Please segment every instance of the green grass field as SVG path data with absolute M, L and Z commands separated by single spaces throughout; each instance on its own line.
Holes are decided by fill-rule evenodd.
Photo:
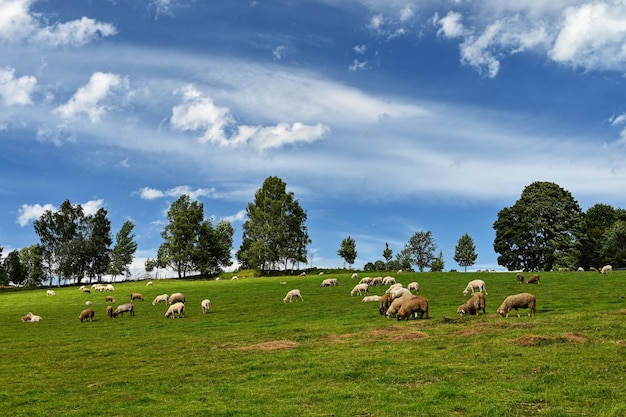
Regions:
M 626 272 L 617 271 L 606 277 L 594 272 L 543 273 L 539 285 L 518 285 L 514 273 L 406 273 L 395 277 L 404 284 L 418 280 L 421 294 L 430 300 L 430 319 L 396 322 L 378 314 L 378 303 L 362 303 L 360 297 L 348 295 L 356 282 L 347 274 L 326 274 L 323 278 L 338 277 L 340 286 L 322 289 L 320 276 L 255 278 L 216 281 L 176 280 L 156 281 L 151 288 L 140 282 L 117 284 L 115 292 L 83 294 L 76 287 L 56 289 L 57 297 L 46 297 L 46 289 L 0 293 L 0 415 L 5 416 L 369 416 L 626 416 Z M 468 280 L 481 278 L 487 282 L 487 316 L 457 317 L 456 308 L 467 299 L 461 294 Z M 525 291 L 537 295 L 537 316 L 501 318 L 495 311 L 506 296 Z M 155 295 L 180 291 L 187 295 L 185 319 L 165 319 L 166 305 L 150 305 Z M 146 302 L 134 302 L 136 315 L 108 319 L 105 314 L 105 295 L 115 295 L 116 305 L 129 301 L 130 292 L 143 292 Z M 93 322 L 79 322 L 78 315 L 89 299 L 97 313 Z M 300 288 L 305 301 L 284 304 L 281 299 L 292 288 Z M 20 317 L 30 311 L 43 317 L 42 323 L 20 323 Z M 199 302 L 206 297 L 212 301 L 211 311 L 203 316 Z M 385 287 L 372 287 L 370 293 L 383 295 Z

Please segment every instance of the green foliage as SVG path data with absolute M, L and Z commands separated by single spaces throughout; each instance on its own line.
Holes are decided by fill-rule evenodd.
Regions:
M 418 231 L 410 239 L 408 243 L 405 247 L 409 249 L 411 254 L 411 261 L 418 266 L 419 271 L 423 272 L 425 268 L 430 267 L 435 258 L 434 254 L 436 247 L 431 231 Z
M 43 250 L 41 246 L 36 244 L 21 249 L 19 253 L 21 262 L 26 270 L 26 274 L 25 285 L 39 286 L 45 279 L 43 261 Z
M 340 248 L 337 252 L 338 256 L 344 259 L 344 268 L 346 263 L 350 264 L 348 265 L 353 265 L 357 257 L 356 244 L 355 240 L 349 236 L 342 240 Z
M 386 241 L 385 246 L 385 248 L 382 253 L 383 257 L 388 264 L 391 260 L 393 255 L 393 251 L 389 248 L 389 245 Z
M 430 266 L 431 268 L 431 272 L 441 272 L 445 269 L 445 264 L 444 260 L 443 253 L 444 252 L 440 251 L 439 255 L 433 260 Z
M 12 250 L 7 256 L 4 260 L 3 265 L 6 276 L 7 281 L 12 282 L 18 285 L 22 285 L 25 281 L 28 275 L 28 272 L 26 268 L 21 262 L 18 250 Z
M 579 262 L 582 236 L 582 213 L 578 204 L 569 192 L 550 182 L 535 182 L 524 188 L 520 199 L 512 206 L 501 210 L 493 226 L 495 231 L 494 250 L 500 254 L 497 262 L 511 270 L 551 270 L 556 266 L 564 266 L 571 267 Z
M 460 266 L 464 267 L 464 271 L 466 272 L 468 266 L 474 265 L 478 256 L 475 251 L 476 249 L 472 237 L 466 233 L 459 240 L 455 249 L 455 254 L 453 258 Z
M 133 222 L 129 220 L 126 220 L 116 235 L 115 244 L 111 253 L 111 261 L 109 267 L 109 273 L 115 277 L 129 272 L 128 267 L 132 262 L 138 246 L 137 242 L 134 241 L 135 236 L 132 232 L 135 226 Z
M 271 176 L 264 181 L 261 188 L 256 192 L 254 202 L 247 204 L 247 214 L 248 220 L 242 225 L 243 233 L 242 243 L 237 253 L 237 257 L 243 268 L 259 269 L 265 271 L 276 269 L 280 266 L 286 270 L 290 261 L 294 267 L 297 263 L 307 263 L 307 246 L 312 242 L 309 238 L 306 226 L 307 215 L 295 198 L 293 192 L 286 192 L 286 185 L 280 178 Z

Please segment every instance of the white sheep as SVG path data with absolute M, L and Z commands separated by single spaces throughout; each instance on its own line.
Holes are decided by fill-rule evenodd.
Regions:
M 152 303 L 152 305 L 155 305 L 159 303 L 163 302 L 167 304 L 168 302 L 169 297 L 168 294 L 162 294 L 156 296 Z
M 173 318 L 179 318 L 183 317 L 184 319 L 184 314 L 185 304 L 182 302 L 177 302 L 169 307 L 165 315 L 166 318 L 172 317 Z
M 389 294 L 392 298 L 393 299 L 400 297 L 405 294 L 411 294 L 411 292 L 408 288 L 398 287 L 396 288 L 394 288 L 389 291 Z
M 202 299 L 201 305 L 203 313 L 204 314 L 208 313 L 210 306 L 211 303 L 209 299 L 204 299 L 203 301 Z
M 417 294 L 419 291 L 419 286 L 418 282 L 412 282 L 408 284 L 407 289 L 410 291 L 415 291 Z
M 368 286 L 373 279 L 372 277 L 363 277 L 359 282 L 359 284 L 368 284 Z
M 56 296 L 56 292 L 53 290 L 47 290 L 46 295 L 47 296 Z
M 513 295 L 506 297 L 502 304 L 498 309 L 498 312 L 500 315 L 508 317 L 511 310 L 514 309 L 519 318 L 518 308 L 530 308 L 529 316 L 534 316 L 536 309 L 536 299 L 534 295 L 529 293 L 521 293 L 519 294 Z
M 479 290 L 481 292 L 485 292 L 487 295 L 485 283 L 483 280 L 477 279 L 469 282 L 466 287 L 463 293 L 464 296 L 468 294 L 471 291 L 472 294 L 474 294 L 475 290 Z
M 303 302 L 303 298 L 301 294 L 299 289 L 291 289 L 286 295 L 283 300 L 284 304 L 288 301 L 291 303 L 295 297 L 297 302 L 298 299 Z
M 134 305 L 131 303 L 124 303 L 126 304 L 119 305 L 116 309 L 112 314 L 112 317 L 116 317 L 119 315 L 121 315 L 126 312 L 129 312 L 131 316 L 134 316 Z
M 371 286 L 381 286 L 382 284 L 382 277 L 374 277 L 368 284 Z
M 363 297 L 362 302 L 379 302 L 382 298 L 382 296 L 376 295 L 370 295 L 372 296 L 367 296 Z
M 85 305 L 89 305 L 87 306 L 92 305 L 92 302 L 91 301 L 87 301 L 86 300 Z
M 399 288 L 403 288 L 403 284 L 401 283 L 394 283 L 396 284 L 392 284 L 385 292 L 385 293 L 389 293 L 394 289 Z
M 178 302 L 180 302 L 185 303 L 186 299 L 185 300 L 185 295 L 182 293 L 173 293 L 170 297 L 168 302 L 169 302 L 170 305 L 172 305 Z
M 601 274 L 605 274 L 612 273 L 612 266 L 610 265 L 606 265 L 601 268 Z
M 230 279 L 233 280 L 238 280 L 238 276 L 234 276 Z
M 30 315 L 30 322 L 38 322 L 42 321 L 42 317 L 38 315 L 35 315 L 31 313 L 29 313 Z
M 152 286 L 153 285 L 153 281 L 148 281 L 146 284 L 146 286 Z
M 390 276 L 387 276 L 382 279 L 382 281 L 383 285 L 388 286 L 386 285 L 391 285 L 395 283 L 396 283 L 396 281 L 394 277 Z
M 393 299 L 393 300 L 389 306 L 385 314 L 387 318 L 391 318 L 392 316 L 396 315 L 402 305 L 405 301 L 413 298 L 418 296 L 409 293 L 405 293 L 405 294 L 397 298 Z
M 356 279 L 358 278 L 358 274 L 357 273 L 354 273 L 351 275 L 351 279 Z
M 478 292 L 473 294 L 471 298 L 463 304 L 457 308 L 457 313 L 461 316 L 466 314 L 473 315 L 477 315 L 481 309 L 485 315 L 486 313 L 486 303 L 484 294 L 482 292 Z
M 111 284 L 107 284 L 105 288 L 106 291 L 115 291 L 115 289 L 113 285 Z
M 351 290 L 350 295 L 353 296 L 356 294 L 361 295 L 369 293 L 368 289 L 369 285 L 365 283 L 359 283 Z
M 337 285 L 337 279 L 333 278 L 329 278 L 323 280 L 320 286 L 322 287 L 326 287 L 333 286 Z

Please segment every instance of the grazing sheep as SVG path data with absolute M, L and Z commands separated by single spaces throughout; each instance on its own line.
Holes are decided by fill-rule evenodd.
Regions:
M 523 284 L 524 282 L 524 275 L 520 273 L 519 273 L 516 275 L 517 281 L 518 284 Z
M 397 283 L 396 282 L 395 278 L 391 276 L 387 276 L 382 279 L 382 281 L 383 285 L 387 286 L 390 285 Z
M 106 296 L 105 298 L 105 302 L 115 302 L 115 298 L 112 296 Z
M 365 283 L 362 283 L 355 285 L 355 287 L 351 290 L 350 295 L 352 296 L 356 294 L 360 296 L 364 294 L 368 294 L 369 290 L 368 289 L 369 285 Z
M 401 270 L 400 268 L 397 272 L 397 274 L 402 274 L 403 272 L 402 268 Z
M 610 265 L 604 265 L 601 270 L 601 274 L 605 274 L 612 273 L 612 266 Z
M 403 288 L 403 284 L 401 283 L 394 283 L 396 284 L 392 284 L 385 292 L 385 293 L 389 293 L 395 289 L 398 288 Z
M 298 299 L 303 302 L 303 297 L 302 297 L 299 289 L 291 289 L 286 295 L 283 300 L 284 304 L 288 301 L 291 303 L 293 300 L 293 298 L 296 298 L 296 302 Z
M 22 323 L 23 322 L 38 322 L 42 320 L 42 317 L 37 315 L 32 314 L 32 312 L 30 312 L 21 318 Z
M 173 293 L 170 297 L 168 303 L 171 305 L 176 303 L 179 302 L 185 303 L 186 301 L 185 295 L 182 293 Z
M 374 277 L 369 283 L 370 286 L 382 286 L 382 277 Z
M 368 284 L 368 286 L 373 279 L 372 277 L 363 277 L 359 282 L 359 284 Z
M 473 315 L 477 315 L 481 309 L 485 315 L 486 313 L 486 303 L 484 294 L 482 292 L 478 292 L 473 295 L 470 299 L 463 304 L 457 308 L 457 313 L 461 316 L 466 314 Z
M 305 271 L 301 272 L 299 276 L 303 277 L 307 275 Z
M 169 296 L 167 295 L 169 294 L 163 294 L 156 296 L 152 303 L 152 305 L 155 305 L 162 302 L 168 303 Z
M 106 308 L 106 313 L 107 317 L 112 318 L 113 316 L 113 310 L 111 305 L 108 305 Z
M 329 279 L 324 279 L 321 284 L 321 287 L 328 287 L 337 285 L 337 280 L 334 278 L 327 278 Z
M 485 283 L 483 280 L 477 279 L 469 282 L 466 287 L 463 293 L 464 296 L 468 294 L 470 290 L 473 295 L 476 289 L 482 292 L 484 291 L 487 295 Z
M 389 295 L 394 299 L 399 297 L 405 294 L 412 294 L 410 290 L 408 288 L 398 287 L 396 288 L 394 288 L 389 291 Z
M 534 316 L 536 309 L 536 299 L 534 295 L 529 293 L 522 293 L 513 295 L 506 297 L 502 304 L 497 310 L 499 314 L 508 318 L 510 310 L 514 309 L 519 318 L 518 308 L 530 308 L 529 316 Z
M 386 313 L 393 301 L 393 298 L 388 294 L 384 294 L 381 299 L 380 302 L 379 309 L 379 313 L 382 315 L 386 314 Z
M 203 313 L 204 314 L 208 313 L 210 306 L 211 303 L 209 299 L 204 299 L 201 303 L 201 305 Z
M 152 286 L 153 284 L 153 282 L 152 281 L 148 281 L 146 284 L 146 286 Z
M 578 267 L 577 270 L 577 272 L 583 272 L 585 271 L 583 267 Z
M 539 274 L 534 274 L 528 279 L 527 284 L 539 284 L 540 282 L 540 278 Z
M 592 267 L 589 268 L 590 271 L 600 272 L 598 269 L 592 266 Z
M 419 286 L 418 282 L 412 282 L 408 284 L 407 288 L 409 291 L 413 291 L 414 290 L 417 294 L 419 291 Z
M 46 295 L 47 296 L 56 296 L 56 292 L 53 290 L 47 290 Z
M 233 280 L 238 280 L 238 276 L 234 276 L 230 279 Z
M 105 288 L 107 292 L 108 291 L 115 291 L 115 289 L 113 285 L 111 284 L 107 284 Z
M 82 322 L 87 320 L 92 321 L 95 314 L 95 312 L 92 307 L 87 309 L 85 309 L 80 313 L 79 318 L 79 320 Z
M 367 296 L 363 297 L 362 302 L 379 302 L 382 298 L 382 296 L 374 295 L 370 296 Z
M 83 289 L 82 287 L 82 292 L 88 294 L 92 293 L 91 292 L 89 288 L 84 287 Z
M 129 312 L 131 316 L 134 316 L 134 305 L 131 303 L 127 303 L 125 304 L 119 305 L 116 309 L 112 314 L 112 317 L 116 317 L 126 312 Z
M 354 273 L 351 275 L 351 279 L 356 279 L 358 278 L 358 274 L 357 273 Z
M 86 300 L 85 305 L 92 305 L 92 302 L 91 301 L 87 301 Z
M 282 285 L 286 285 L 288 283 L 284 281 L 282 281 L 278 284 Z
M 425 315 L 426 320 L 429 316 L 429 310 L 428 299 L 422 296 L 414 296 L 401 304 L 400 308 L 397 313 L 397 320 L 400 321 L 404 319 L 408 319 L 412 315 L 416 320 L 418 317 L 418 312 L 420 320 Z
M 324 274 L 323 270 L 321 273 L 320 271 L 318 275 L 320 276 L 323 276 Z
M 399 310 L 402 304 L 407 300 L 417 296 L 414 295 L 409 293 L 407 293 L 395 299 L 394 299 L 387 310 L 385 314 L 387 318 L 390 318 L 395 315 Z
M 177 302 L 169 307 L 165 315 L 166 318 L 172 317 L 173 318 L 184 318 L 184 316 L 185 304 L 181 302 Z
M 131 293 L 130 297 L 130 301 L 138 300 L 140 301 L 144 301 L 144 298 L 142 294 L 138 293 Z

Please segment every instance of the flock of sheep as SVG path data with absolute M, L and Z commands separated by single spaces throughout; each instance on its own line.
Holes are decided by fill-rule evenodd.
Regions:
M 154 305 L 165 303 L 169 306 L 165 314 L 165 318 L 184 318 L 186 297 L 183 293 L 178 292 L 170 295 L 166 294 L 157 295 L 151 304 Z M 114 318 L 121 316 L 125 313 L 129 313 L 130 316 L 134 316 L 134 306 L 133 301 L 145 301 L 144 296 L 140 293 L 134 292 L 130 294 L 130 302 L 121 304 L 114 309 L 112 305 L 107 305 L 106 310 L 107 317 Z M 101 284 L 93 284 L 90 288 L 83 285 L 78 289 L 85 294 L 91 294 L 91 290 L 98 291 L 115 291 L 114 285 L 110 284 L 105 285 Z M 95 310 L 90 307 L 80 311 L 79 318 L 80 322 L 89 321 L 93 321 L 95 314 Z M 39 322 L 43 318 L 30 312 L 21 318 L 21 322 Z M 211 303 L 209 299 L 205 299 L 201 301 L 201 307 L 204 314 L 208 313 Z M 115 303 L 115 297 L 108 295 L 104 298 L 106 303 Z M 51 297 L 57 296 L 55 290 L 46 290 L 46 296 Z M 145 285 L 152 286 L 154 282 L 150 281 Z M 92 301 L 86 301 L 86 305 L 92 305 Z

